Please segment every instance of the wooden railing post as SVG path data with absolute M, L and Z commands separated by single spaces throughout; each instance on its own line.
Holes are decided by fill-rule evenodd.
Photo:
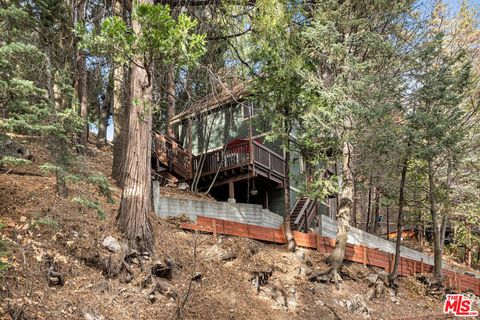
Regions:
M 216 222 L 214 219 L 212 222 L 213 236 L 216 241 L 217 239 L 217 233 Z
M 365 246 L 363 246 L 363 262 L 364 266 L 367 266 L 367 247 Z
M 385 272 L 389 273 L 390 271 L 390 257 L 391 253 L 388 253 L 386 257 L 386 263 L 384 267 Z

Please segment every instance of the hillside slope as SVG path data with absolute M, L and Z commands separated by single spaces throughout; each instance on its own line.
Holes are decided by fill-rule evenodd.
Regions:
M 155 252 L 153 256 L 135 252 L 125 251 L 120 240 L 121 249 L 112 253 L 101 245 L 106 236 L 122 239 L 114 225 L 121 190 L 113 189 L 112 203 L 91 183 L 84 181 L 71 181 L 69 198 L 63 200 L 55 195 L 55 179 L 52 177 L 0 173 L 0 216 L 2 243 L 2 260 L 9 266 L 2 276 L 0 314 L 5 319 L 172 319 L 178 316 L 185 319 L 397 319 L 424 315 L 441 314 L 441 301 L 424 295 L 425 289 L 416 279 L 402 278 L 397 295 L 383 287 L 372 300 L 372 278 L 378 271 L 356 264 L 346 265 L 345 272 L 349 276 L 337 291 L 333 285 L 308 281 L 308 274 L 328 269 L 324 256 L 314 251 L 301 249 L 291 254 L 284 247 L 236 237 L 220 237 L 216 240 L 210 235 L 189 233 L 178 228 L 178 220 L 162 220 L 152 215 L 151 219 L 155 234 Z M 101 172 L 108 177 L 112 158 L 110 153 L 91 148 L 95 153 L 85 158 L 85 172 Z M 42 142 L 25 138 L 37 161 L 28 167 L 15 168 L 15 172 L 41 173 L 37 167 L 48 160 Z M 254 280 L 260 280 L 258 293 Z M 161 273 L 172 266 L 167 275 Z

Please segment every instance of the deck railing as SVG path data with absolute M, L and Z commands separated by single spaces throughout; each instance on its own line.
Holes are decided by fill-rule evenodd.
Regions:
M 253 146 L 254 160 L 255 164 L 259 165 L 272 172 L 277 174 L 282 177 L 286 176 L 285 175 L 285 169 L 284 165 L 285 161 L 284 161 L 283 157 L 276 153 L 257 141 L 253 141 Z
M 250 146 L 250 141 L 247 140 L 229 145 L 224 149 L 220 149 L 210 152 L 203 156 L 203 167 L 202 164 L 202 156 L 197 156 L 193 158 L 193 171 L 202 170 L 202 175 L 214 174 L 219 170 L 221 171 L 244 166 L 250 164 L 254 164 L 265 170 L 282 178 L 284 177 L 284 161 L 283 157 L 274 152 L 259 142 L 253 140 Z
M 191 166 L 191 156 L 188 151 L 184 150 L 179 144 L 169 137 L 165 135 L 157 133 L 153 133 L 154 150 L 156 155 L 162 164 L 166 165 L 170 171 L 174 171 L 186 179 L 190 179 L 192 175 Z
M 193 157 L 193 171 L 202 170 L 202 175 L 215 174 L 219 169 L 224 170 L 239 167 L 246 165 L 250 162 L 250 158 L 249 145 L 248 141 L 239 143 L 228 146 L 224 149 L 215 150 L 204 155 L 203 165 L 201 169 L 202 156 Z

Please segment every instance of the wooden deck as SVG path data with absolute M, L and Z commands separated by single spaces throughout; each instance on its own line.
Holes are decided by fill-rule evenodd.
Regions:
M 260 142 L 253 140 L 235 140 L 231 142 L 225 147 L 207 153 L 203 155 L 194 156 L 172 139 L 165 135 L 157 133 L 153 133 L 153 153 L 163 167 L 173 174 L 185 180 L 191 180 L 197 171 L 201 171 L 200 176 L 207 180 L 219 173 L 219 183 L 226 176 L 240 180 L 244 179 L 248 176 L 259 175 L 280 185 L 283 185 L 285 175 L 284 166 L 285 162 L 283 157 L 265 146 Z
M 257 141 L 241 140 L 237 140 L 232 142 L 225 147 L 193 158 L 193 172 L 201 170 L 201 176 L 203 177 L 216 174 L 217 172 L 222 173 L 227 171 L 237 173 L 235 174 L 247 173 L 258 174 L 277 183 L 282 185 L 285 177 L 284 164 L 284 158 Z

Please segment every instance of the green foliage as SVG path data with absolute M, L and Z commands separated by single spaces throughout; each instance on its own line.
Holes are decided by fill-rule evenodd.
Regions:
M 0 278 L 2 278 L 3 272 L 7 270 L 8 268 L 8 263 L 6 260 L 10 254 L 9 249 L 8 243 L 4 240 L 0 238 Z M 0 232 L 5 226 L 5 225 L 1 223 L 0 224 Z
M 132 17 L 140 26 L 140 32 L 136 33 L 119 17 L 107 17 L 99 29 L 89 30 L 83 25 L 76 25 L 76 32 L 82 39 L 82 47 L 90 49 L 94 53 L 110 56 L 118 63 L 126 64 L 131 61 L 134 56 L 140 56 L 143 60 L 143 67 L 148 70 L 154 62 L 188 64 L 194 63 L 205 51 L 205 36 L 193 33 L 197 22 L 181 12 L 175 20 L 171 15 L 169 6 L 143 4 L 136 7 Z
M 110 203 L 113 203 L 112 194 L 113 191 L 111 187 L 107 177 L 100 173 L 89 176 L 87 176 L 87 181 L 93 185 L 97 187 L 100 193 L 107 198 Z
M 42 163 L 44 164 L 40 165 L 40 169 L 45 172 L 54 173 L 60 172 L 65 173 L 64 167 L 60 165 L 58 165 L 51 163 Z
M 10 254 L 9 249 L 8 243 L 4 240 L 0 239 L 0 278 L 2 278 L 3 274 L 8 268 L 9 265 L 7 260 L 6 262 L 6 260 Z
M 102 208 L 101 207 L 100 203 L 96 200 L 92 200 L 80 197 L 74 197 L 71 201 L 87 208 L 96 210 L 97 213 L 100 220 L 102 220 L 102 221 L 106 219 L 106 215 Z
M 58 221 L 52 218 L 48 217 L 46 217 L 42 218 L 34 219 L 32 222 L 32 226 L 34 227 L 39 225 L 49 227 L 56 230 L 60 228 L 60 225 Z
M 18 166 L 31 164 L 31 161 L 28 160 L 10 156 L 5 156 L 1 158 L 0 159 L 0 167 L 7 165 L 13 165 Z

